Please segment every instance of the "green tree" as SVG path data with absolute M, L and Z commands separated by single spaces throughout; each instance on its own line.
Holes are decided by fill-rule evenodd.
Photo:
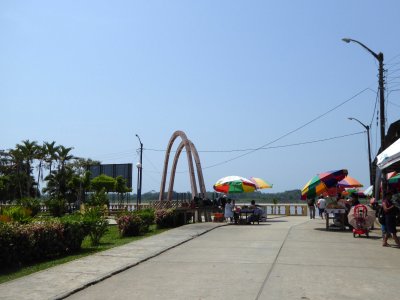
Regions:
M 115 192 L 118 193 L 118 201 L 121 202 L 125 193 L 131 192 L 131 189 L 126 186 L 126 179 L 125 179 L 121 176 L 117 176 L 115 180 Z
M 102 174 L 96 177 L 91 180 L 91 187 L 95 192 L 99 192 L 104 189 L 107 193 L 115 191 L 116 181 L 115 179 L 111 177 L 104 174 Z

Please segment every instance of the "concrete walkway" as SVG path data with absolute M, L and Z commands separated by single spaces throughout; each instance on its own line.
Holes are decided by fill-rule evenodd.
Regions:
M 400 280 L 400 249 L 395 247 L 385 248 L 381 246 L 380 230 L 374 230 L 368 239 L 364 237 L 356 238 L 348 231 L 325 231 L 325 223 L 321 220 L 310 220 L 306 217 L 282 217 L 269 220 L 259 225 L 227 226 L 216 228 L 220 224 L 210 223 L 194 224 L 171 230 L 159 235 L 123 246 L 20 279 L 0 285 L 0 299 L 54 299 L 66 297 L 70 299 L 303 299 L 397 299 L 399 294 L 398 284 Z M 96 284 L 89 286 L 91 282 Z
M 138 264 L 154 257 L 168 250 L 203 234 L 217 227 L 226 225 L 223 223 L 196 223 L 174 229 L 137 241 L 89 256 L 20 278 L 6 283 L 0 284 L 0 300 L 7 299 L 11 300 L 22 299 L 32 300 L 55 299 L 62 299 L 75 292 Z

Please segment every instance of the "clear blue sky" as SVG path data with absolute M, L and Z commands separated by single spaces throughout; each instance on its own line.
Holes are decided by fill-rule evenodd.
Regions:
M 100 160 L 104 163 L 135 163 L 139 160 L 136 149 L 140 146 L 135 134 L 139 134 L 145 147 L 143 162 L 143 192 L 159 190 L 164 153 L 149 149 L 165 149 L 174 130 L 183 130 L 199 149 L 207 190 L 211 190 L 214 183 L 223 176 L 233 175 L 261 177 L 274 184 L 273 193 L 300 188 L 316 173 L 336 169 L 347 168 L 350 174 L 368 187 L 368 166 L 366 133 L 318 143 L 257 151 L 223 164 L 245 152 L 210 153 L 200 151 L 250 149 L 266 145 L 322 115 L 365 89 L 370 88 L 355 98 L 297 131 L 271 144 L 277 146 L 307 142 L 360 132 L 364 130 L 357 122 L 346 120 L 350 115 L 368 124 L 372 121 L 372 151 L 375 156 L 380 141 L 375 112 L 378 67 L 375 59 L 358 45 L 340 41 L 345 36 L 361 41 L 374 51 L 384 53 L 387 72 L 387 125 L 400 117 L 400 76 L 399 1 L 243 1 L 21 1 L 5 0 L 0 2 L 0 129 L 0 149 L 9 149 L 26 139 L 52 142 L 74 148 L 73 155 Z M 182 193 L 190 190 L 186 157 L 182 154 L 174 189 Z

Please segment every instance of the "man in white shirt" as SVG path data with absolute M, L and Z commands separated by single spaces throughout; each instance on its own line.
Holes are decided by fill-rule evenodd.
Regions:
M 317 202 L 317 206 L 319 210 L 319 215 L 323 220 L 323 214 L 325 210 L 326 206 L 326 201 L 323 196 L 324 195 L 320 195 L 320 196 Z

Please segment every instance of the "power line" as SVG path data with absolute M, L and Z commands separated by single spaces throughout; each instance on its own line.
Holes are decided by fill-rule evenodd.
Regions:
M 225 153 L 240 152 L 244 152 L 256 150 L 266 150 L 279 148 L 283 148 L 302 145 L 328 141 L 341 138 L 362 134 L 366 132 L 364 131 L 360 131 L 362 132 L 357 132 L 344 135 L 321 139 L 309 141 L 290 144 L 283 145 L 273 146 L 258 148 L 236 149 L 230 150 L 198 150 L 199 153 Z M 153 149 L 148 148 L 144 150 L 155 151 L 163 151 L 165 152 L 167 150 Z M 175 151 L 170 151 L 173 152 Z M 181 151 L 184 152 L 186 151 Z
M 388 101 L 389 103 L 395 106 L 400 108 L 400 105 L 392 102 L 390 101 Z
M 321 139 L 302 142 L 282 145 L 265 147 L 261 148 L 256 148 L 256 149 L 261 150 L 267 150 L 281 148 L 285 148 L 310 144 L 316 143 L 325 142 L 337 139 L 363 134 L 366 132 L 364 131 L 359 131 L 361 132 L 357 132 L 343 135 L 337 136 Z M 197 151 L 199 152 L 214 153 L 241 152 L 245 151 L 256 150 L 254 149 L 239 149 L 237 150 L 209 150 Z M 167 151 L 165 150 L 155 149 L 150 149 L 148 148 L 143 150 L 154 151 L 158 152 L 161 151 Z M 204 167 L 201 169 L 208 169 L 216 166 L 221 164 L 223 163 L 218 163 L 220 164 L 211 165 L 211 166 Z M 146 170 L 148 171 L 146 172 L 157 173 L 161 174 L 161 172 L 156 171 L 152 171 Z M 189 171 L 178 171 L 175 173 L 184 173 Z
M 386 64 L 391 64 L 389 63 L 395 59 L 395 58 L 400 57 L 400 53 L 397 54 L 388 60 Z M 400 64 L 400 62 L 397 63 Z
M 379 92 L 377 90 L 376 92 L 376 97 L 374 109 L 372 116 L 371 121 L 369 125 L 371 127 L 373 122 L 374 116 L 377 109 L 377 105 L 378 101 L 379 97 L 378 99 Z

